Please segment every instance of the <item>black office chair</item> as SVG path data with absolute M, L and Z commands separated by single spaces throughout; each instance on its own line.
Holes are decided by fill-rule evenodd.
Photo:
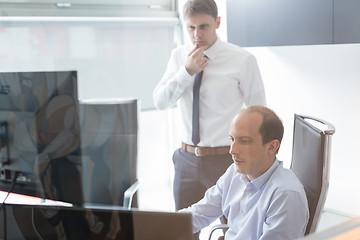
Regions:
M 305 235 L 309 234 L 315 231 L 319 221 L 319 219 L 323 210 L 329 185 L 330 156 L 331 150 L 331 144 L 332 136 L 335 132 L 335 127 L 330 123 L 320 119 L 308 116 L 294 115 L 294 128 L 292 160 L 290 168 L 295 173 L 302 183 L 304 187 L 308 201 L 310 217 L 306 230 Z M 320 129 L 316 126 L 320 125 L 325 129 Z
M 313 117 L 294 114 L 294 121 L 293 138 L 292 159 L 290 169 L 295 173 L 304 186 L 309 206 L 309 219 L 305 234 L 307 235 L 315 231 L 319 221 L 319 219 L 323 210 L 329 185 L 329 176 L 330 162 L 331 144 L 332 136 L 335 132 L 335 127 L 329 122 Z M 213 227 L 210 232 L 209 239 L 210 240 L 214 232 L 219 229 L 226 229 L 229 227 L 225 224 L 220 224 Z

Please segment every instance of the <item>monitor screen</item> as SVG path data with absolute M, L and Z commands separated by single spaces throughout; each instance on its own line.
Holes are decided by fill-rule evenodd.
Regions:
M 88 208 L 70 207 L 42 206 L 17 205 L 7 204 L 0 210 L 0 238 L 9 239 L 84 239 L 102 240 L 104 239 L 129 240 L 188 240 L 193 239 L 192 230 L 192 219 L 191 214 L 187 213 L 165 212 L 130 210 L 125 210 L 120 208 L 101 206 Z
M 0 72 L 0 79 L 0 190 L 35 196 L 50 199 L 77 203 L 81 204 L 81 194 L 77 194 L 72 188 L 81 188 L 79 173 L 80 139 L 79 134 L 77 76 L 77 71 L 55 71 L 53 72 Z M 63 177 L 58 178 L 59 174 Z

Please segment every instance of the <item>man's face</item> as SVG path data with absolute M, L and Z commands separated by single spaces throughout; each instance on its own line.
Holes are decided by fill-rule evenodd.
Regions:
M 256 112 L 243 112 L 236 116 L 230 125 L 230 134 L 231 144 L 230 153 L 236 166 L 238 172 L 247 175 L 250 181 L 254 180 L 265 172 L 271 165 L 273 161 L 269 160 L 274 157 L 269 153 L 269 144 L 263 144 L 262 137 L 259 132 L 259 129 L 262 122 L 262 115 Z
M 201 13 L 202 14 L 197 14 L 190 16 L 186 16 L 185 18 L 185 22 L 189 36 L 191 40 L 194 45 L 197 45 L 197 47 L 203 47 L 204 49 L 205 50 L 209 48 L 215 42 L 217 38 L 216 33 L 216 29 L 219 27 L 220 23 L 220 18 L 219 16 L 216 20 L 211 16 L 207 14 Z

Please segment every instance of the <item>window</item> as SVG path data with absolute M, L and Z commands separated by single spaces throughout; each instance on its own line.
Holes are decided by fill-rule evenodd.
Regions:
M 37 0 L 33 1 L 19 0 L 10 0 L 5 3 L 0 3 L 0 10 L 1 8 L 0 16 L 94 16 L 117 17 L 126 16 L 139 17 L 141 16 L 172 17 L 176 16 L 176 0 L 96 0 L 66 0 L 62 1 L 50 0 Z

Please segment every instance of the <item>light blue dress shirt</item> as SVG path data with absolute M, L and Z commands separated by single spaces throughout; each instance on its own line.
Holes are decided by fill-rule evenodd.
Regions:
M 275 160 L 274 164 L 262 175 L 256 179 L 250 182 L 246 175 L 242 175 L 236 171 L 236 167 L 233 163 L 220 178 L 215 185 L 206 192 L 204 198 L 197 203 L 188 208 L 181 210 L 181 212 L 190 212 L 193 217 L 193 231 L 194 233 L 207 226 L 219 217 L 223 215 L 228 219 L 229 230 L 226 232 L 225 239 L 230 240 L 239 239 L 253 240 L 257 239 L 266 240 L 277 240 L 286 239 L 291 240 L 296 239 L 304 235 L 309 216 L 307 200 L 302 184 L 291 170 L 283 167 L 282 161 Z

